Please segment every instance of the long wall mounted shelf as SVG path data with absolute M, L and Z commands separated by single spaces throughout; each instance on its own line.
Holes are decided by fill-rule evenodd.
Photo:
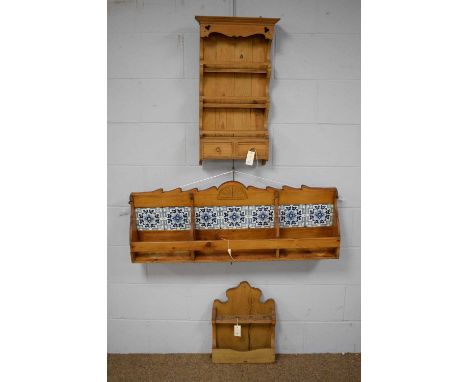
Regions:
M 340 234 L 338 212 L 336 202 L 338 196 L 336 188 L 313 188 L 305 186 L 298 188 L 286 186 L 280 189 L 269 187 L 262 189 L 231 181 L 222 184 L 219 188 L 213 187 L 203 190 L 194 189 L 186 191 L 179 189 L 165 192 L 161 189 L 150 192 L 139 192 L 130 194 L 131 215 L 130 226 L 130 244 L 132 261 L 138 263 L 174 262 L 212 262 L 334 259 L 339 258 Z
M 221 159 L 245 159 L 248 150 L 256 151 L 256 157 L 263 165 L 269 157 L 268 119 L 269 107 L 269 83 L 271 71 L 270 54 L 271 43 L 274 36 L 274 28 L 279 19 L 274 18 L 225 17 L 195 16 L 200 25 L 200 84 L 199 95 L 200 165 L 203 160 Z M 248 139 L 256 136 L 255 140 Z

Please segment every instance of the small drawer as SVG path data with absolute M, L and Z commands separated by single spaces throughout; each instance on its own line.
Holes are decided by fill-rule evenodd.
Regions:
M 221 158 L 225 157 L 229 159 L 232 157 L 233 151 L 232 142 L 202 142 L 202 153 L 204 158 Z
M 246 157 L 247 153 L 250 149 L 254 149 L 256 153 L 256 159 L 268 159 L 268 143 L 264 142 L 240 142 L 238 143 L 237 144 L 237 155 L 242 158 Z

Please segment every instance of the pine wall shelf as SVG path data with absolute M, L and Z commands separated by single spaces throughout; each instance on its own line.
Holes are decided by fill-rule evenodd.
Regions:
M 262 293 L 260 289 L 251 287 L 247 281 L 243 281 L 235 288 L 231 288 L 226 291 L 227 301 L 214 300 L 212 310 L 212 363 L 273 363 L 275 359 L 275 333 L 276 320 L 275 301 L 271 298 L 262 303 L 260 300 Z M 233 329 L 237 323 L 241 326 L 240 336 L 235 336 Z
M 263 164 L 269 159 L 268 117 L 269 107 L 269 83 L 271 71 L 270 52 L 271 44 L 274 34 L 274 28 L 279 19 L 275 18 L 225 17 L 195 16 L 200 25 L 200 83 L 199 96 L 200 165 L 206 159 L 245 159 L 247 152 L 251 149 L 256 152 L 256 157 Z
M 220 262 L 333 259 L 339 258 L 340 234 L 338 212 L 336 203 L 338 195 L 336 188 L 313 188 L 305 186 L 298 188 L 285 186 L 280 189 L 269 187 L 265 188 L 247 187 L 238 182 L 230 181 L 218 187 L 212 187 L 204 190 L 192 189 L 184 192 L 180 188 L 170 191 L 157 190 L 150 192 L 135 192 L 130 195 L 131 214 L 130 225 L 130 245 L 132 262 L 139 263 L 178 262 Z

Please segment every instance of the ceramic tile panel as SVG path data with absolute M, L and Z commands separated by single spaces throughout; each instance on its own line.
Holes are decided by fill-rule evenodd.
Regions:
M 332 225 L 333 219 L 333 204 L 307 204 L 306 207 L 306 212 L 305 227 L 327 227 Z
M 208 229 L 249 229 L 274 228 L 274 205 L 256 205 L 254 206 L 225 206 L 217 207 L 213 206 L 195 207 L 195 229 L 199 230 Z M 328 227 L 333 225 L 333 204 L 300 204 L 296 205 L 279 205 L 279 218 L 280 228 L 313 227 Z M 148 230 L 187 230 L 191 228 L 191 207 L 164 207 L 162 208 L 136 208 L 137 229 L 141 231 Z
M 135 211 L 136 217 L 137 229 L 141 231 L 144 230 L 164 230 L 163 208 L 136 208 Z
M 274 228 L 274 206 L 264 205 L 258 206 L 249 206 L 249 228 Z
M 195 229 L 220 229 L 220 216 L 219 207 L 195 207 Z
M 221 229 L 245 229 L 249 228 L 248 223 L 248 216 L 249 206 L 224 206 L 219 208 L 221 219 Z
M 305 219 L 305 206 L 301 204 L 299 205 L 279 205 L 279 216 L 280 228 L 287 228 L 304 227 Z
M 165 225 L 165 230 L 187 230 L 191 228 L 191 209 L 188 207 L 164 207 Z

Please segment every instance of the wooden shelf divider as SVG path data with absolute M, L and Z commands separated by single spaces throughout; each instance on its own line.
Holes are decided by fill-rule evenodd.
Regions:
M 279 192 L 275 190 L 274 201 L 274 218 L 275 236 L 278 240 L 280 236 L 279 210 Z M 276 248 L 276 258 L 278 258 L 279 260 L 280 254 L 280 248 Z

